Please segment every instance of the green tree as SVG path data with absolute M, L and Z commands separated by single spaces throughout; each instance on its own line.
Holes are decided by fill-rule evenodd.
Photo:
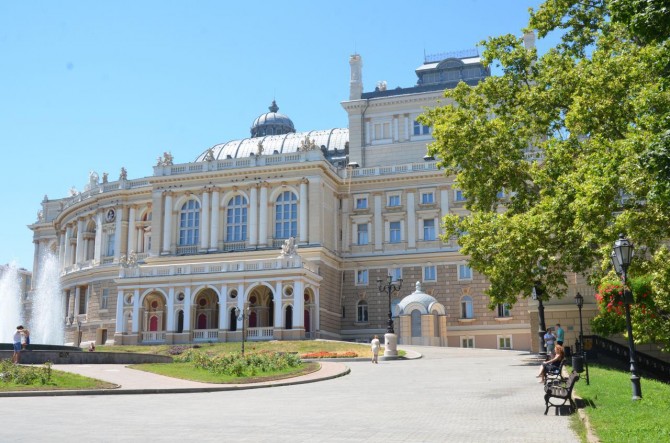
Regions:
M 567 288 L 566 273 L 575 272 L 588 276 L 594 287 L 609 270 L 610 247 L 621 231 L 635 242 L 637 254 L 630 274 L 655 274 L 652 286 L 664 277 L 653 269 L 667 269 L 667 254 L 662 243 L 670 237 L 670 104 L 668 67 L 670 63 L 670 9 L 663 2 L 608 0 L 549 0 L 530 13 L 529 30 L 536 30 L 539 39 L 554 31 L 562 34 L 561 42 L 539 57 L 535 49 L 524 48 L 523 39 L 508 34 L 482 41 L 484 62 L 501 68 L 502 75 L 488 78 L 473 88 L 463 83 L 444 93 L 454 104 L 426 111 L 421 121 L 433 127 L 435 142 L 429 146 L 429 153 L 439 159 L 439 164 L 467 196 L 468 217 L 445 216 L 446 236 L 458 235 L 463 254 L 469 255 L 471 267 L 489 277 L 491 304 L 516 302 L 519 297 L 530 297 L 533 282 L 544 285 L 546 297 L 561 297 Z M 655 293 L 670 300 L 668 290 Z M 506 198 L 497 197 L 502 189 Z

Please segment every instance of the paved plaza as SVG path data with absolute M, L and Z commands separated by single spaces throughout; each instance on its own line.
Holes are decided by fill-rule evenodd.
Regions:
M 534 377 L 539 367 L 526 352 L 474 349 L 418 347 L 405 347 L 423 354 L 423 358 L 404 361 L 381 361 L 377 366 L 365 361 L 345 362 L 352 372 L 343 376 L 313 383 L 236 391 L 132 395 L 91 395 L 0 398 L 0 441 L 25 442 L 85 441 L 90 442 L 140 441 L 321 442 L 579 442 L 578 438 L 569 427 L 569 417 L 544 413 L 543 388 Z M 106 380 L 123 383 L 121 370 L 110 368 L 97 368 L 108 373 Z M 151 387 L 161 385 L 161 380 L 146 380 Z M 175 387 L 167 379 L 165 387 Z M 340 363 L 329 367 L 333 372 Z

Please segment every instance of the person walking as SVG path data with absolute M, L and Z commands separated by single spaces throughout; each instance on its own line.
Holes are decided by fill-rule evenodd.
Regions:
M 23 325 L 18 325 L 13 337 L 13 351 L 12 362 L 17 365 L 20 361 L 20 354 L 22 350 L 22 344 L 24 340 L 23 331 Z
M 564 340 L 564 331 L 559 322 L 556 325 L 556 330 L 557 344 L 563 346 Z
M 380 342 L 377 335 L 375 335 L 371 342 L 371 349 L 373 354 L 372 361 L 373 364 L 378 364 L 378 356 L 380 348 Z

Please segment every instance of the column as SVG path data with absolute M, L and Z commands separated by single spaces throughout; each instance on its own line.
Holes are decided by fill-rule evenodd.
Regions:
M 342 232 L 341 243 L 340 247 L 342 251 L 350 251 L 350 245 L 352 242 L 350 232 L 351 224 L 349 220 L 349 197 L 343 197 L 341 205 L 342 209 L 342 218 L 341 222 Z
M 168 192 L 165 196 L 165 202 L 163 232 L 163 244 L 162 248 L 161 255 L 166 255 L 170 254 L 171 250 L 172 224 L 172 193 Z M 155 214 L 156 216 L 159 214 Z
M 394 116 L 393 119 L 393 140 L 394 142 L 398 142 L 399 140 L 399 127 L 398 120 L 397 116 Z
M 406 196 L 407 198 L 407 221 L 408 233 L 407 238 L 408 244 L 408 248 L 416 248 L 416 218 L 415 205 L 414 201 L 415 195 L 413 192 L 408 192 Z
M 61 292 L 62 297 L 63 301 L 63 305 L 64 319 L 65 317 L 66 321 L 70 314 L 69 310 L 69 306 L 68 291 L 64 288 Z
M 211 215 L 210 238 L 210 242 L 209 251 L 213 252 L 218 250 L 219 232 L 220 201 L 220 193 L 218 188 L 214 188 L 212 195 L 212 211 Z
M 65 250 L 64 267 L 69 267 L 72 263 L 72 246 L 71 248 L 72 228 L 71 224 L 66 227 L 65 240 Z
M 190 333 L 191 327 L 191 308 L 192 304 L 191 295 L 191 288 L 187 286 L 184 290 L 185 299 L 184 300 L 184 332 Z
M 283 302 L 283 285 L 281 281 L 276 282 L 275 295 L 274 320 L 274 329 L 284 329 Z
M 249 213 L 248 224 L 249 242 L 249 246 L 258 246 L 258 228 L 259 224 L 258 215 L 258 186 L 255 184 L 250 187 Z
M 170 287 L 168 291 L 167 306 L 166 305 L 167 312 L 165 313 L 167 317 L 167 327 L 166 325 L 167 332 L 175 332 L 174 303 L 175 298 L 174 291 L 174 287 Z
M 39 241 L 33 240 L 34 246 L 34 254 L 33 267 L 32 274 L 33 272 L 32 279 L 37 280 L 40 267 L 40 245 Z
M 77 235 L 76 242 L 75 259 L 75 263 L 79 263 L 84 261 L 83 252 L 84 240 L 83 242 L 84 220 L 80 218 L 77 222 Z
M 135 221 L 136 215 L 136 210 L 134 206 L 130 206 L 129 212 L 128 229 L 128 237 L 127 250 L 129 255 L 132 252 L 137 252 L 137 236 L 136 219 Z
M 75 310 L 74 303 L 75 305 L 75 295 L 72 287 L 68 291 L 69 295 L 68 302 L 68 309 L 70 313 L 69 315 L 70 317 L 74 317 L 76 315 Z
M 102 211 L 98 211 L 95 215 L 96 230 L 94 248 L 94 263 L 99 264 L 101 260 L 102 252 L 103 217 Z
M 80 309 L 80 298 L 81 290 L 80 286 L 76 286 L 75 288 L 74 309 L 73 314 L 75 318 L 79 315 Z
M 59 243 L 59 269 L 63 269 L 64 267 L 66 250 L 65 245 L 65 233 L 61 230 L 58 235 Z
M 370 145 L 371 141 L 371 126 L 369 121 L 368 121 L 366 122 L 365 123 L 365 145 Z
M 299 243 L 304 244 L 309 244 L 308 233 L 308 199 L 307 188 L 308 180 L 305 178 L 300 181 L 299 194 Z
M 163 195 L 161 191 L 154 191 L 152 195 L 152 203 L 151 208 L 152 212 L 151 229 L 150 233 L 151 239 L 151 247 L 148 251 L 146 248 L 144 252 L 149 252 L 151 256 L 157 256 L 161 253 L 163 226 L 163 217 L 164 213 L 163 206 Z M 145 243 L 145 245 L 149 245 Z
M 404 139 L 406 140 L 410 140 L 410 130 L 409 117 L 407 116 L 405 116 L 404 121 L 404 125 L 405 135 Z
M 440 207 L 441 211 L 440 214 L 440 218 L 443 219 L 449 212 L 449 204 L 448 195 L 449 191 L 445 189 L 441 189 L 440 192 Z M 439 232 L 444 233 L 444 231 L 440 225 L 438 225 Z
M 304 285 L 302 281 L 294 281 L 294 292 L 293 321 L 293 329 L 304 329 Z
M 229 316 L 227 310 L 227 300 L 228 288 L 226 284 L 221 286 L 219 301 L 219 324 L 218 326 L 219 330 L 227 330 L 230 328 L 229 321 Z
M 135 289 L 133 296 L 133 303 L 132 326 L 132 334 L 139 334 L 140 330 L 140 313 L 139 315 L 140 309 L 140 298 L 139 289 Z
M 118 290 L 117 293 L 116 319 L 116 333 L 120 333 L 127 332 L 125 330 L 126 324 L 124 320 L 124 312 L 123 308 L 124 300 L 123 302 L 124 294 L 122 290 Z
M 121 253 L 122 237 L 122 222 L 124 209 L 123 206 L 119 206 L 116 211 L 115 227 L 114 248 L 114 262 L 118 263 L 120 258 Z
M 374 242 L 376 250 L 381 250 L 382 248 L 383 231 L 382 208 L 382 196 L 378 194 L 374 194 Z
M 202 204 L 200 226 L 200 251 L 206 251 L 209 246 L 209 237 L 210 215 L 210 194 L 208 190 L 205 190 L 202 194 Z
M 265 182 L 262 182 L 260 190 L 259 227 L 259 246 L 267 246 L 268 242 L 268 189 L 269 185 Z

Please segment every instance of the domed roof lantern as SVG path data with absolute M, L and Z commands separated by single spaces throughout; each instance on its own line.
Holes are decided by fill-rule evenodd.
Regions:
M 274 99 L 268 108 L 270 112 L 262 114 L 255 119 L 250 130 L 252 138 L 292 133 L 296 132 L 293 123 L 289 117 L 278 112 L 279 108 Z

